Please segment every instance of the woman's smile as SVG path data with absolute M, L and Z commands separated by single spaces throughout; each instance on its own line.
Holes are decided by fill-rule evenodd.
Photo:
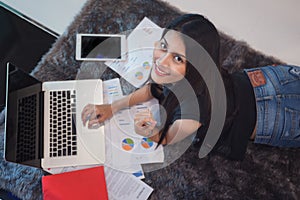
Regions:
M 170 30 L 160 40 L 155 43 L 155 48 L 153 52 L 153 65 L 151 75 L 153 81 L 159 84 L 174 83 L 184 78 L 186 67 L 185 45 L 180 34 L 175 31 Z
M 160 68 L 161 67 L 157 65 L 155 61 L 154 64 L 153 63 L 155 72 L 158 76 L 167 76 L 171 74 L 167 72 Z

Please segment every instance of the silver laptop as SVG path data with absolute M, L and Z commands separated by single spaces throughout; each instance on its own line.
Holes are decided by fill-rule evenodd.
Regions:
M 104 127 L 89 129 L 82 124 L 81 117 L 81 112 L 84 106 L 89 103 L 100 104 L 103 102 L 102 82 L 100 79 L 82 80 L 58 81 L 46 82 L 42 83 L 9 62 L 7 65 L 6 98 L 5 150 L 5 159 L 8 161 L 37 167 L 45 169 L 68 166 L 99 164 L 103 164 L 105 160 L 105 148 Z

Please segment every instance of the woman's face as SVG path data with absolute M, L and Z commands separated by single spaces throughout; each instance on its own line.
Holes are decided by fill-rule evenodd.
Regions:
M 186 71 L 186 64 L 187 62 L 185 53 L 186 51 L 185 46 L 178 32 L 171 30 L 169 30 L 161 40 L 155 43 L 155 48 L 153 54 L 153 65 L 151 73 L 151 77 L 155 82 L 159 84 L 174 83 L 184 78 Z

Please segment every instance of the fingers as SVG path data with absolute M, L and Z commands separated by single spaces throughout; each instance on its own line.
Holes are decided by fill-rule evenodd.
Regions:
M 149 137 L 153 135 L 154 134 L 153 131 L 156 125 L 156 121 L 151 121 L 151 124 L 147 125 L 145 125 L 146 123 L 146 121 L 142 120 L 136 120 L 135 123 L 135 132 L 140 135 L 145 137 Z
M 135 114 L 135 117 L 138 118 L 148 118 L 146 117 L 150 118 L 153 118 L 152 112 L 148 109 L 145 110 L 141 111 L 140 111 Z
M 98 128 L 102 125 L 104 124 L 97 119 L 93 119 L 95 120 L 91 120 L 87 123 L 89 124 L 87 125 L 89 129 L 93 129 Z
M 140 135 L 146 137 L 150 137 L 151 133 L 152 134 L 155 127 L 157 123 L 154 119 L 153 120 L 152 113 L 148 110 L 144 111 L 142 111 L 136 114 L 134 120 L 135 132 Z
M 155 127 L 156 123 L 157 123 L 153 118 L 143 117 L 142 118 L 136 117 L 135 119 L 134 117 L 134 122 L 136 126 L 141 127 L 148 128 Z
M 102 125 L 103 125 L 104 121 L 105 121 L 106 117 L 102 115 L 102 116 L 100 115 L 95 116 L 91 117 L 87 125 L 89 129 L 90 128 L 94 128 L 99 127 Z
M 109 105 L 101 105 L 87 104 L 83 109 L 81 115 L 81 119 L 83 123 L 84 126 L 86 126 L 87 121 L 88 123 L 88 127 L 94 126 L 96 124 L 101 124 L 112 115 L 111 110 L 111 106 Z
M 94 105 L 90 104 L 89 104 L 85 106 L 81 114 L 81 118 L 84 126 L 85 126 L 86 122 L 90 119 L 91 115 L 94 111 Z
M 151 123 L 155 121 L 153 118 L 151 111 L 148 108 L 147 110 L 141 111 L 135 114 L 135 121 L 139 121 L 139 122 L 143 121 L 145 123 L 142 125 L 146 126 L 149 126 Z
M 103 123 L 103 122 L 111 117 L 112 117 L 113 113 L 112 112 L 112 108 L 110 104 L 104 104 L 100 105 L 88 104 L 83 109 L 81 115 L 81 119 L 84 126 L 88 125 L 88 128 L 92 128 L 99 127 L 104 124 Z M 136 132 L 141 135 L 145 136 L 145 133 L 148 133 L 153 130 L 157 123 L 153 118 L 151 111 L 148 109 L 136 113 L 134 120 Z

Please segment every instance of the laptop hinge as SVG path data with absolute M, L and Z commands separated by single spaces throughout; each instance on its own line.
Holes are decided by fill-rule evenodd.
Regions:
M 44 158 L 44 127 L 44 91 L 41 91 L 39 94 L 39 124 L 40 124 L 39 127 L 39 157 L 40 159 Z

